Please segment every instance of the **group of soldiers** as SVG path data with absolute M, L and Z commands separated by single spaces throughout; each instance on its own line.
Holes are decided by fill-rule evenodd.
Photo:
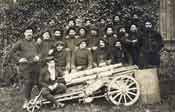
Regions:
M 99 23 L 95 25 L 92 24 L 90 20 L 86 20 L 84 23 L 78 19 L 76 21 L 72 19 L 68 21 L 68 25 L 64 29 L 54 29 L 53 33 L 48 30 L 43 32 L 41 37 L 34 39 L 33 36 L 33 29 L 29 28 L 25 29 L 24 34 L 24 38 L 19 40 L 12 48 L 9 53 L 9 58 L 13 56 L 19 64 L 19 73 L 24 79 L 24 94 L 26 99 L 23 107 L 25 108 L 25 104 L 30 100 L 31 96 L 31 92 L 34 85 L 39 85 L 42 90 L 42 95 L 53 103 L 54 108 L 58 106 L 64 106 L 60 103 L 58 104 L 54 98 L 53 94 L 57 94 L 66 90 L 65 81 L 56 77 L 62 77 L 67 73 L 74 72 L 97 67 L 106 66 L 111 64 L 122 63 L 125 65 L 130 64 L 139 66 L 139 68 L 155 67 L 159 67 L 160 61 L 160 51 L 163 46 L 163 41 L 161 35 L 157 31 L 153 30 L 153 26 L 151 21 L 145 21 L 144 29 L 141 33 L 140 28 L 137 24 L 131 24 L 128 29 L 117 22 L 121 19 L 118 16 L 114 17 L 115 23 L 107 25 L 105 25 L 105 19 L 101 19 Z M 43 63 L 38 65 L 38 61 L 46 59 L 48 60 Z

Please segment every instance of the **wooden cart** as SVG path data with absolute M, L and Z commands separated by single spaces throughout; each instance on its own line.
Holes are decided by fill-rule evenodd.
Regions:
M 103 97 L 107 99 L 107 101 L 108 101 L 115 105 L 119 105 L 130 106 L 134 104 L 139 99 L 140 93 L 140 88 L 138 83 L 135 79 L 135 73 L 138 69 L 138 67 L 136 66 L 123 66 L 120 64 L 114 64 L 116 65 L 111 65 L 103 67 L 95 68 L 68 74 L 64 76 L 68 89 L 67 89 L 66 93 L 54 96 L 58 102 L 60 102 L 73 100 L 77 100 L 81 102 L 89 103 L 93 101 L 94 99 Z M 47 104 L 51 102 L 44 99 L 42 99 L 41 94 L 42 90 L 34 99 L 30 100 L 27 107 L 27 111 L 30 112 L 34 112 L 40 109 L 41 105 Z

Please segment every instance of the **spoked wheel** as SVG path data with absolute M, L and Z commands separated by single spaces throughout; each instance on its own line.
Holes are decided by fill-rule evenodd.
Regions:
M 107 94 L 108 99 L 114 104 L 116 105 L 120 105 L 129 106 L 134 104 L 138 99 L 140 95 L 140 90 L 138 82 L 132 77 L 130 76 L 124 75 L 126 76 L 119 76 L 112 80 L 113 81 L 109 84 Z
M 39 112 L 42 104 L 41 103 L 40 101 L 34 101 L 34 99 L 30 100 L 28 104 L 26 109 L 27 111 L 28 112 Z

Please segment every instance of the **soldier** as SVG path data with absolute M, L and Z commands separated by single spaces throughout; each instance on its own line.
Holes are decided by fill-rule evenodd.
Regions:
M 105 29 L 106 33 L 104 36 L 105 41 L 108 43 L 110 48 L 113 46 L 115 40 L 116 41 L 117 40 L 117 36 L 114 32 L 112 26 L 107 26 L 106 31 Z
M 90 51 L 90 50 L 87 49 L 87 44 L 86 40 L 82 40 L 79 44 L 78 48 L 74 50 L 74 52 L 72 54 L 72 66 L 71 64 L 74 73 L 74 71 L 76 71 L 83 70 L 88 68 L 92 68 L 92 55 Z
M 52 40 L 51 39 L 50 33 L 47 31 L 43 33 L 42 38 L 43 36 L 43 42 L 42 40 L 39 50 L 38 48 L 40 55 L 40 57 L 43 59 L 47 57 L 48 57 L 49 53 L 49 50 L 54 48 L 54 41 Z
M 60 29 L 56 29 L 54 32 L 54 40 L 57 41 L 63 41 L 63 31 Z
M 99 33 L 98 29 L 94 26 L 92 28 L 91 26 L 90 33 L 87 39 L 89 40 L 87 40 L 88 42 L 88 48 L 93 49 L 94 46 L 95 48 L 99 39 Z
M 13 47 L 9 53 L 9 56 L 11 56 L 17 52 L 18 52 L 19 55 L 16 58 L 19 60 L 18 63 L 23 63 L 19 66 L 21 73 L 21 74 L 24 79 L 24 89 L 25 101 L 23 107 L 24 108 L 26 108 L 26 105 L 29 100 L 30 100 L 31 94 L 32 89 L 34 85 L 38 83 L 38 81 L 39 75 L 38 77 L 39 71 L 39 65 L 38 67 L 37 63 L 27 63 L 30 61 L 38 61 L 40 59 L 38 55 L 36 44 L 34 42 L 32 36 L 33 38 L 33 30 L 29 28 L 30 29 L 26 29 L 24 33 L 25 38 L 23 40 L 19 40 Z
M 58 71 L 60 71 L 68 73 L 70 70 L 71 54 L 69 53 L 71 53 L 69 48 L 66 48 L 65 50 L 65 45 L 63 41 L 57 41 L 57 42 L 55 46 L 56 48 L 54 49 L 50 55 L 54 57 L 56 65 L 57 72 Z
M 81 39 L 86 39 L 87 37 L 87 29 L 83 27 L 80 27 L 78 32 Z
M 84 24 L 85 28 L 89 31 L 92 25 L 92 21 L 90 19 L 86 19 Z
M 113 22 L 114 32 L 117 34 L 119 30 L 119 27 L 120 29 L 122 22 L 121 24 L 120 16 L 116 15 L 113 17 Z
M 111 50 L 111 54 L 112 62 L 111 61 L 112 64 L 123 63 L 124 54 L 123 49 L 123 47 L 120 41 L 118 40 L 116 41 L 115 41 L 113 46 Z
M 102 66 L 109 65 L 111 62 L 111 57 L 108 45 L 107 44 L 105 41 L 106 40 L 101 39 L 98 41 L 97 48 L 94 52 L 93 54 L 94 62 L 94 66 Z
M 128 38 L 128 33 L 126 31 L 125 27 L 121 27 L 119 30 L 118 34 L 118 38 L 121 43 L 123 47 L 124 57 L 123 63 L 126 64 L 131 63 L 130 61 L 129 63 L 130 58 L 127 51 L 126 43 L 125 39 Z
M 145 28 L 142 38 L 143 36 L 141 43 L 141 53 L 142 57 L 141 68 L 148 67 L 159 67 L 160 65 L 160 51 L 163 46 L 164 46 L 163 41 L 161 35 L 157 31 L 153 30 L 153 26 L 151 22 L 150 21 L 146 21 L 145 24 Z
M 55 98 L 54 99 L 54 95 L 58 94 L 63 93 L 66 91 L 65 81 L 64 80 L 60 74 L 63 74 L 61 73 L 55 69 L 55 64 L 54 60 L 49 60 L 44 68 L 42 68 L 39 80 L 39 84 L 41 88 L 41 93 L 43 97 L 44 98 L 51 102 L 53 104 L 52 109 L 56 109 L 58 107 L 63 107 L 64 105 L 63 103 L 57 102 Z
M 72 18 L 70 19 L 69 19 L 67 27 L 66 25 L 66 30 L 67 30 L 72 27 L 75 27 L 75 22 L 73 18 Z
M 100 18 L 100 20 L 98 24 L 97 24 L 100 34 L 99 35 L 101 38 L 104 34 L 106 26 L 106 21 L 104 17 Z
M 79 36 L 76 36 L 76 32 L 75 28 L 70 28 L 67 33 L 68 35 L 64 38 L 65 46 L 65 47 L 70 49 L 72 52 L 76 47 L 76 46 L 79 41 Z M 78 41 L 77 42 L 77 40 L 78 40 Z
M 129 36 L 126 37 L 124 41 L 125 41 L 125 47 L 127 51 L 127 53 L 129 56 L 130 58 L 131 56 L 131 61 L 128 62 L 132 62 L 129 64 L 138 65 L 139 63 L 139 52 L 140 54 L 139 49 L 139 42 L 140 44 L 139 33 L 137 27 L 134 23 L 133 25 L 131 25 L 130 29 Z

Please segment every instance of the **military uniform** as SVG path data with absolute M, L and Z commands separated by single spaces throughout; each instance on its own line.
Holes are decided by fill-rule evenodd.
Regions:
M 40 77 L 39 80 L 39 84 L 42 89 L 42 96 L 46 99 L 50 101 L 54 104 L 57 105 L 57 102 L 55 98 L 54 99 L 54 95 L 58 94 L 63 93 L 66 91 L 66 88 L 64 79 L 60 78 L 58 81 L 58 77 L 61 77 L 61 73 L 59 71 L 55 71 L 55 79 L 52 79 L 51 77 L 51 73 L 48 68 L 48 66 L 45 66 L 41 71 Z M 57 85 L 53 90 L 49 87 L 54 85 L 57 84 Z
M 66 36 L 66 38 L 64 40 L 65 44 L 65 48 L 69 48 L 72 52 L 76 47 L 78 43 L 79 43 L 81 39 L 77 36 L 73 37 Z
M 123 60 L 124 54 L 122 46 L 121 47 L 117 47 L 113 46 L 111 50 L 111 58 L 112 58 L 111 62 L 112 64 L 123 63 Z
M 159 33 L 155 31 L 151 30 L 152 31 L 147 31 L 143 34 L 142 38 L 143 36 L 141 43 L 141 56 L 142 54 L 141 61 L 141 65 L 142 69 L 143 67 L 152 66 L 159 67 L 160 63 L 160 55 L 159 53 L 164 44 L 163 43 L 162 37 L 161 37 L 160 33 Z
M 113 45 L 116 40 L 118 39 L 116 34 L 112 34 L 110 35 L 104 35 L 103 39 L 106 41 L 109 46 L 109 48 L 112 48 Z
M 131 32 L 130 31 L 129 36 L 125 37 L 125 41 L 124 39 L 125 43 L 125 46 L 127 53 L 128 58 L 131 58 L 129 62 L 131 63 L 129 64 L 139 65 L 139 58 L 140 50 L 139 49 L 140 41 L 139 37 L 138 32 Z
M 69 49 L 67 48 L 68 49 L 64 49 L 61 51 L 57 51 L 55 50 L 52 55 L 53 56 L 55 60 L 56 66 L 57 69 L 61 69 L 63 71 L 68 70 L 66 71 L 70 71 L 71 56 L 71 53 Z
M 111 64 L 107 61 L 111 60 L 111 56 L 110 52 L 108 48 L 102 48 L 98 47 L 94 52 L 93 56 L 94 58 L 94 62 L 98 65 L 96 66 L 101 66 L 102 65 L 103 67 L 103 64 L 108 65 L 106 64 Z
M 73 70 L 75 68 L 80 68 L 81 70 L 85 69 L 89 67 L 90 69 L 92 66 L 92 55 L 90 51 L 91 50 L 86 49 L 88 48 L 84 48 L 82 49 L 78 48 L 73 52 L 72 57 L 72 66 Z
M 26 99 L 30 100 L 31 91 L 33 86 L 38 83 L 39 73 L 40 66 L 36 63 L 27 63 L 25 64 L 19 65 L 21 73 L 21 75 L 24 79 L 25 80 L 24 83 L 25 88 L 24 89 Z M 19 41 L 14 45 L 12 49 L 9 53 L 10 57 L 11 56 L 17 52 L 18 52 L 18 55 L 16 55 L 18 60 L 22 58 L 26 58 L 29 61 L 33 61 L 34 57 L 38 55 L 37 48 L 37 47 L 34 41 L 32 40 L 29 41 L 29 40 L 24 39 Z
M 46 58 L 49 54 L 49 50 L 54 48 L 54 41 L 52 40 L 43 40 L 41 44 L 39 45 L 38 50 L 39 53 L 41 58 L 43 59 Z

